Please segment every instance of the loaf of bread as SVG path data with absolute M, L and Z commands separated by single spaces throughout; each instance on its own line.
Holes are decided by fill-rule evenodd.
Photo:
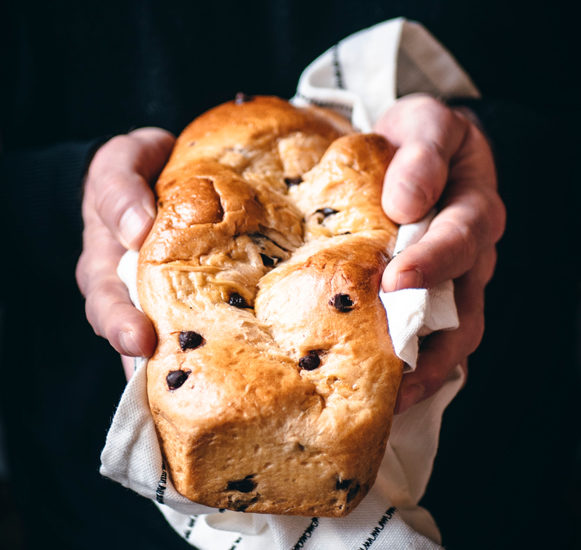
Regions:
M 378 297 L 381 276 L 394 245 L 397 228 L 384 214 L 380 200 L 383 176 L 395 150 L 381 135 L 355 133 L 343 119 L 319 108 L 298 109 L 278 98 L 237 96 L 236 100 L 208 111 L 186 127 L 157 183 L 158 215 L 153 228 L 139 254 L 138 288 L 141 305 L 154 324 L 158 337 L 157 349 L 147 365 L 148 397 L 168 472 L 176 490 L 190 500 L 214 507 L 251 512 L 316 516 L 343 516 L 355 507 L 373 484 L 386 446 L 403 365 L 393 352 L 384 309 Z

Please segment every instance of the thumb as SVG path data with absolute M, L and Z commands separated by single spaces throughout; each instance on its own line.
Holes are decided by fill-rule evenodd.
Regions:
M 166 162 L 174 142 L 173 136 L 164 130 L 152 128 L 144 128 L 125 135 L 115 136 L 97 151 L 89 168 L 86 187 L 87 196 L 92 199 L 91 204 L 95 213 L 116 239 L 127 249 L 139 249 L 152 225 L 156 213 L 155 200 L 150 184 L 157 176 Z

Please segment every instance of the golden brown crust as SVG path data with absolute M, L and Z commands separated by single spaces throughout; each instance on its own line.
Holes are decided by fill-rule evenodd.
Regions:
M 248 102 L 223 104 L 198 118 L 179 137 L 171 157 L 156 186 L 160 207 L 155 225 L 140 253 L 138 284 L 141 305 L 158 332 L 158 348 L 147 365 L 149 402 L 171 478 L 177 490 L 187 498 L 210 506 L 266 513 L 331 516 L 343 516 L 358 504 L 373 483 L 385 449 L 402 368 L 389 339 L 385 312 L 377 296 L 381 277 L 394 243 L 397 228 L 383 213 L 380 200 L 383 174 L 395 150 L 378 135 L 347 134 L 350 127 L 320 110 L 298 109 L 277 98 L 257 97 Z

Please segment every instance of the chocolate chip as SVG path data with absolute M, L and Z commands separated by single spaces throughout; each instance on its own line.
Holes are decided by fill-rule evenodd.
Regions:
M 329 207 L 325 207 L 325 208 L 318 209 L 314 212 L 317 213 L 323 214 L 324 219 L 325 218 L 331 215 L 338 213 L 338 211 L 334 209 Z
M 191 371 L 175 370 L 169 372 L 166 378 L 167 385 L 170 390 L 174 390 L 177 389 L 183 385 L 187 379 Z
M 308 354 L 300 358 L 299 363 L 299 368 L 310 371 L 316 369 L 320 364 L 320 359 L 318 353 L 315 351 L 310 351 Z
M 336 483 L 336 490 L 346 490 L 349 488 L 353 481 L 352 479 L 347 479 L 343 480 L 339 478 Z
M 239 308 L 250 308 L 252 307 L 248 305 L 246 301 L 240 294 L 236 293 L 232 293 L 229 298 L 229 302 L 228 300 L 229 305 Z
M 347 495 L 347 500 L 346 498 L 347 503 L 351 502 L 356 496 L 360 490 L 360 485 L 358 482 L 356 485 L 350 488 Z
M 193 331 L 181 331 L 178 338 L 180 347 L 183 351 L 196 348 L 203 344 L 204 340 L 202 336 L 198 333 Z
M 230 505 L 233 510 L 241 512 L 245 511 L 247 508 L 258 501 L 260 497 L 260 495 L 255 495 L 253 498 L 247 501 L 236 501 L 230 502 Z
M 354 303 L 348 294 L 336 294 L 329 302 L 329 304 L 336 308 L 340 312 L 347 312 L 351 310 L 354 304 Z
M 238 491 L 243 493 L 247 493 L 252 491 L 256 488 L 257 484 L 253 479 L 254 474 L 246 476 L 244 479 L 238 480 L 228 481 L 226 490 L 231 490 Z
M 285 177 L 284 180 L 285 184 L 289 187 L 296 185 L 299 185 L 303 181 L 302 177 L 298 176 L 299 177 L 295 177 L 289 178 L 291 177 Z
M 281 260 L 281 258 L 276 257 L 272 257 L 262 253 L 260 253 L 260 255 L 262 259 L 263 265 L 267 267 L 272 267 L 277 265 Z
M 235 97 L 235 104 L 239 105 L 253 100 L 253 96 L 245 94 L 242 92 L 238 92 Z

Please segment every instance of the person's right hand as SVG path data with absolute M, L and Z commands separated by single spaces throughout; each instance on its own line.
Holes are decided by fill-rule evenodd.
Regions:
M 142 128 L 125 135 L 119 135 L 106 142 L 95 154 L 88 169 L 82 206 L 84 226 L 83 237 L 83 250 L 78 262 L 76 272 L 77 283 L 86 300 L 86 316 L 96 334 L 107 339 L 122 356 L 136 356 L 149 357 L 154 351 L 156 340 L 154 329 L 147 317 L 133 306 L 126 288 L 117 275 L 116 269 L 121 257 L 127 249 L 138 250 L 152 226 L 156 211 L 155 200 L 151 186 L 168 159 L 175 140 L 173 134 L 158 128 Z M 131 362 L 124 361 L 125 374 L 129 380 L 132 371 Z

